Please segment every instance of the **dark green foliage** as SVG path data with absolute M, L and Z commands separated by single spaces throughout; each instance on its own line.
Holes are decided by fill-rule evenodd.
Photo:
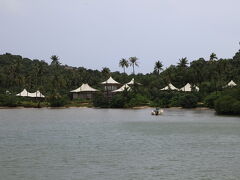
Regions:
M 48 97 L 48 102 L 49 102 L 51 107 L 61 107 L 67 104 L 68 101 L 66 97 L 64 97 L 57 93 L 54 93 Z
M 240 101 L 237 100 L 230 96 L 223 96 L 216 100 L 215 105 L 215 109 L 218 114 L 240 114 Z
M 109 106 L 109 100 L 107 98 L 106 99 L 102 93 L 100 93 L 96 95 L 95 96 L 93 100 L 93 106 L 98 107 L 104 108 L 108 108 Z
M 238 88 L 234 88 L 232 89 L 226 89 L 222 94 L 215 102 L 215 109 L 218 114 L 240 114 L 240 89 Z
M 0 106 L 1 106 L 16 107 L 18 104 L 17 97 L 15 96 L 2 94 L 1 96 L 0 94 Z
M 186 94 L 184 95 L 179 98 L 179 104 L 182 106 L 180 107 L 187 108 L 195 108 L 197 106 L 198 98 L 195 96 L 191 94 Z
M 206 97 L 205 96 L 204 103 L 205 105 L 210 108 L 214 108 L 215 102 L 220 96 L 221 95 L 220 92 L 214 92 L 210 94 Z

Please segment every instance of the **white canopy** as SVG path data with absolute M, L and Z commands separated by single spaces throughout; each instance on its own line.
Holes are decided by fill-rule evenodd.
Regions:
M 191 84 L 187 83 L 184 87 L 180 89 L 181 91 L 190 92 L 195 88 L 197 92 L 198 90 L 199 92 L 199 88 L 197 86 L 193 86 L 192 88 Z
M 40 98 L 45 98 L 45 96 L 39 91 L 37 91 L 33 93 L 28 92 L 25 88 L 24 90 L 16 95 L 17 96 L 25 97 Z
M 141 85 L 140 83 L 136 83 L 134 78 L 133 77 L 131 81 L 126 84 L 128 85 L 132 85 L 136 84 Z
M 116 81 L 111 77 L 109 79 L 101 83 L 102 84 L 120 84 L 120 83 Z
M 227 87 L 232 87 L 237 85 L 232 79 L 227 85 Z
M 23 91 L 16 95 L 17 96 L 25 97 L 40 98 L 45 98 L 45 96 L 39 91 L 37 91 L 33 93 L 28 92 L 25 88 Z
M 80 92 L 94 92 L 98 91 L 98 90 L 91 87 L 87 84 L 82 84 L 80 87 L 74 90 L 70 91 L 70 92 L 74 93 L 75 91 L 75 93 Z
M 116 90 L 112 91 L 113 92 L 123 92 L 125 90 L 129 91 L 130 89 L 131 91 L 131 87 L 128 86 L 128 84 L 124 84 L 123 86 Z
M 162 90 L 179 90 L 179 89 L 175 87 L 175 86 L 170 83 L 169 85 L 161 89 Z
M 24 90 L 16 95 L 16 96 L 27 97 L 28 97 L 29 92 L 25 89 L 22 89 Z
M 28 97 L 39 98 L 45 98 L 45 97 L 39 90 L 33 93 L 28 93 Z

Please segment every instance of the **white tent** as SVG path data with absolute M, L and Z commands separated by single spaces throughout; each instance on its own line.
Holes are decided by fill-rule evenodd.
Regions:
M 118 84 L 119 86 L 120 83 L 116 81 L 111 77 L 109 79 L 101 83 L 102 84 Z
M 111 92 L 123 92 L 125 90 L 130 91 L 132 89 L 127 85 L 129 84 L 126 84 L 124 85 L 118 89 Z
M 238 85 L 232 80 L 227 84 L 228 85 L 224 87 L 232 87 Z
M 28 97 L 39 98 L 45 98 L 45 97 L 39 90 L 33 93 L 28 93 Z
M 45 96 L 39 91 L 37 91 L 33 93 L 28 92 L 25 88 L 23 91 L 16 95 L 17 96 L 25 97 L 40 98 L 45 98 Z
M 24 90 L 16 95 L 16 96 L 27 97 L 28 97 L 30 93 L 25 89 Z
M 193 86 L 192 88 L 191 84 L 187 83 L 187 84 L 179 90 L 186 92 L 190 92 L 195 88 L 196 91 L 199 91 L 199 88 L 197 86 Z
M 126 84 L 129 85 L 135 85 L 133 84 L 142 85 L 140 83 L 136 83 L 134 78 L 133 77 L 131 81 Z
M 98 91 L 98 90 L 91 87 L 87 84 L 82 84 L 80 87 L 74 90 L 70 91 L 70 92 L 74 93 L 83 92 L 94 92 Z
M 179 89 L 175 87 L 175 86 L 170 83 L 169 85 L 161 89 L 162 90 L 177 90 L 178 92 Z

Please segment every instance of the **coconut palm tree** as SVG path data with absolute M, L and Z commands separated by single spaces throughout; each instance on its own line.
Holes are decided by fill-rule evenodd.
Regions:
M 215 53 L 211 53 L 210 58 L 210 59 L 208 60 L 213 61 L 218 59 Z
M 124 74 L 125 72 L 125 68 L 129 67 L 129 64 L 127 60 L 123 58 L 119 61 L 119 66 L 123 68 L 124 70 Z
M 132 65 L 133 69 L 133 74 L 135 74 L 135 66 L 139 66 L 137 60 L 139 59 L 136 57 L 131 57 L 129 58 L 130 64 L 131 67 Z
M 184 58 L 179 59 L 178 67 L 186 68 L 188 64 L 188 61 L 186 57 Z
M 52 55 L 51 57 L 52 63 L 51 61 L 51 65 L 60 65 L 61 63 L 59 61 L 59 57 L 55 55 Z
M 163 65 L 161 61 L 158 61 L 156 62 L 155 63 L 154 71 L 158 73 L 156 74 L 160 74 L 160 72 L 163 68 L 162 69 Z

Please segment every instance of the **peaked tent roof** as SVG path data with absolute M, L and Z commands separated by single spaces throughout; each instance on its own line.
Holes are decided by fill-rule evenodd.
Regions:
M 110 76 L 111 77 L 107 80 L 101 83 L 102 84 L 120 84 L 120 83 L 116 81 Z
M 133 84 L 142 85 L 140 83 L 136 83 L 134 78 L 133 77 L 131 81 L 126 84 L 129 85 L 135 85 Z
M 128 86 L 128 84 L 124 84 L 123 86 L 116 90 L 112 91 L 113 92 L 123 92 L 125 90 L 129 91 L 130 89 L 131 91 L 131 87 Z
M 69 92 L 77 92 L 75 93 L 80 92 L 94 92 L 98 91 L 98 90 L 91 87 L 87 84 L 82 84 L 80 87 L 74 90 L 73 90 Z
M 24 90 L 16 95 L 16 96 L 27 97 L 28 97 L 29 92 L 25 89 L 22 89 Z
M 169 85 L 161 89 L 162 90 L 179 90 L 179 89 L 175 87 L 175 86 L 170 83 Z
M 226 85 L 229 87 L 236 86 L 237 84 L 232 80 Z
M 30 97 L 37 98 L 35 97 L 45 98 L 45 96 L 39 91 L 37 91 L 33 93 L 28 92 L 25 88 L 24 90 L 16 95 L 17 96 L 26 97 Z
M 45 97 L 39 90 L 33 93 L 28 93 L 28 97 L 41 98 L 45 98 Z
M 187 92 L 191 92 L 192 90 L 191 84 L 187 83 L 185 86 L 180 89 L 181 90 Z
M 199 91 L 199 88 L 198 87 L 194 85 L 195 86 L 191 86 L 190 82 L 189 84 L 188 82 L 185 86 L 180 89 L 181 90 L 186 92 L 190 92 L 195 88 L 196 91 Z

